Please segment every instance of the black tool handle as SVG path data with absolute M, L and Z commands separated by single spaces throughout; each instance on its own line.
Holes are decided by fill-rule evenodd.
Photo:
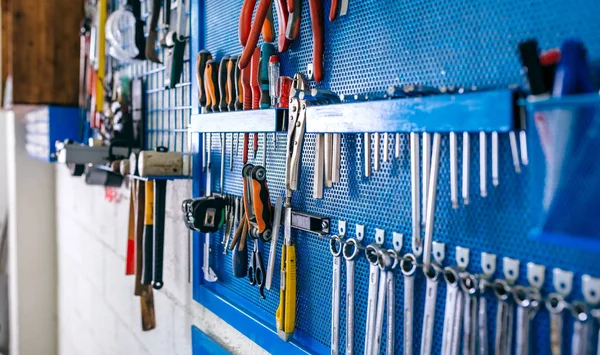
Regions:
M 228 104 L 229 96 L 227 90 L 227 80 L 228 76 L 227 71 L 227 65 L 229 61 L 229 56 L 224 56 L 221 60 L 219 65 L 218 80 L 218 88 L 220 96 L 219 105 L 219 110 L 222 112 L 228 112 Z
M 154 220 L 154 267 L 153 288 L 158 290 L 164 286 L 163 279 L 164 242 L 165 215 L 166 195 L 166 188 L 167 180 L 156 180 L 154 184 L 155 191 Z

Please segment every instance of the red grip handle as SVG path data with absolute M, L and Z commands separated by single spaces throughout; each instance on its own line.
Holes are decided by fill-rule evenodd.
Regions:
M 286 8 L 285 0 L 275 0 L 275 4 L 277 13 L 279 30 L 278 37 L 278 51 L 281 53 L 287 51 L 291 42 L 292 41 L 288 40 L 285 33 L 286 31 L 288 21 L 289 13 Z
M 324 46 L 323 9 L 323 5 L 321 0 L 309 0 L 310 17 L 312 22 L 313 42 L 313 62 L 314 78 L 316 82 L 321 82 L 323 78 L 323 54 Z
M 255 17 L 254 22 L 251 27 L 249 35 L 238 64 L 241 70 L 242 69 L 246 68 L 249 64 L 255 49 L 257 45 L 262 28 L 264 22 L 268 12 L 269 8 L 271 8 L 271 0 L 260 0 L 260 1 Z
M 251 29 L 252 21 L 252 17 L 254 10 L 255 5 L 257 0 L 244 0 L 241 10 L 240 14 L 239 27 L 239 39 L 242 46 L 246 45 Z

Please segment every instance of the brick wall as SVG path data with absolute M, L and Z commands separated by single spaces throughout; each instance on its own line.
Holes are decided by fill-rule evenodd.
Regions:
M 188 180 L 168 183 L 165 236 L 164 289 L 154 292 L 157 323 L 157 328 L 148 332 L 141 332 L 139 299 L 133 296 L 133 276 L 124 276 L 129 201 L 128 190 L 122 187 L 119 202 L 107 202 L 104 198 L 104 188 L 86 186 L 82 178 L 71 178 L 65 166 L 56 166 L 58 280 L 59 350 L 60 355 L 108 355 L 121 354 L 134 355 L 141 354 L 168 355 L 191 354 L 191 325 L 195 325 L 233 354 L 263 354 L 264 350 L 193 300 L 191 286 L 188 282 L 188 233 L 181 220 L 180 204 L 182 200 L 191 196 L 191 184 Z

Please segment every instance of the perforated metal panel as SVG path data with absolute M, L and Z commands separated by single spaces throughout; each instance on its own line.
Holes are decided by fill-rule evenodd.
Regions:
M 512 84 L 523 84 L 523 77 L 516 50 L 518 41 L 535 36 L 543 48 L 558 46 L 565 36 L 578 36 L 586 43 L 590 58 L 600 58 L 600 33 L 595 15 L 600 12 L 600 3 L 594 0 L 509 2 L 505 1 L 395 1 L 391 2 L 350 0 L 349 15 L 325 24 L 325 79 L 319 87 L 330 89 L 340 94 L 381 91 L 393 84 L 455 85 L 469 87 L 504 88 Z M 573 248 L 558 247 L 528 239 L 531 217 L 528 201 L 527 168 L 519 175 L 513 171 L 508 135 L 500 134 L 500 185 L 493 188 L 491 180 L 491 150 L 487 151 L 488 197 L 482 199 L 479 192 L 479 137 L 473 133 L 471 141 L 470 205 L 453 210 L 450 201 L 448 135 L 442 138 L 434 233 L 434 240 L 446 243 L 447 249 L 445 264 L 455 265 L 455 246 L 471 248 L 470 273 L 481 273 L 480 252 L 496 253 L 500 259 L 495 277 L 503 278 L 501 258 L 505 256 L 521 260 L 519 283 L 526 284 L 526 262 L 533 262 L 548 267 L 544 292 L 552 291 L 550 268 L 558 267 L 576 272 L 573 297 L 581 298 L 579 277 L 584 273 L 600 276 L 596 254 Z M 410 251 L 411 229 L 411 201 L 408 136 L 401 134 L 401 157 L 385 164 L 369 178 L 364 177 L 363 146 L 362 135 L 344 135 L 342 145 L 341 182 L 330 189 L 326 189 L 322 200 L 312 199 L 315 135 L 308 134 L 305 138 L 301 172 L 300 190 L 294 194 L 293 207 L 298 210 L 330 216 L 333 222 L 332 230 L 337 230 L 337 220 L 346 220 L 348 225 L 347 235 L 354 236 L 356 223 L 366 225 L 366 243 L 374 241 L 374 227 L 386 230 L 385 246 L 391 248 L 391 232 L 404 233 L 404 252 Z M 327 239 L 299 232 L 296 237 L 298 258 L 298 276 L 297 329 L 325 347 L 330 345 L 332 260 Z M 218 283 L 202 285 L 227 300 L 242 298 L 254 306 L 247 311 L 264 316 L 267 327 L 275 328 L 275 311 L 279 302 L 279 246 L 273 285 L 265 300 L 260 299 L 257 288 L 250 286 L 247 279 L 237 279 L 232 276 L 230 255 L 223 255 L 220 234 L 214 234 L 212 241 L 213 268 L 219 277 Z M 241 52 L 237 35 L 240 1 L 205 0 L 204 46 L 219 60 L 223 55 L 235 55 Z M 312 42 L 308 3 L 303 1 L 303 18 L 300 37 L 281 58 L 283 75 L 293 75 L 296 71 L 304 72 L 311 59 Z M 279 133 L 275 147 L 270 133 L 267 137 L 267 160 L 268 182 L 272 199 L 284 194 L 285 135 Z M 365 332 L 368 268 L 366 260 L 357 261 L 356 285 L 355 352 L 362 353 Z M 549 327 L 547 311 L 541 310 L 535 319 L 532 332 L 533 347 L 536 353 L 549 353 Z M 425 278 L 419 271 L 416 276 L 414 331 L 414 352 L 419 351 L 425 291 Z M 396 270 L 396 353 L 402 352 L 403 304 L 403 285 L 401 273 Z M 241 148 L 234 157 L 233 171 L 226 170 L 224 191 L 241 197 Z M 433 348 L 435 353 L 440 353 L 445 292 L 444 282 L 439 282 Z M 219 191 L 221 147 L 218 134 L 212 134 L 212 191 Z M 492 347 L 497 299 L 488 293 L 489 340 Z M 342 349 L 345 343 L 345 303 L 342 296 L 340 342 Z M 229 167 L 230 142 L 234 135 L 227 134 L 225 167 Z M 261 164 L 262 149 L 251 163 Z M 269 252 L 266 244 L 262 249 L 265 265 Z M 345 270 L 342 274 L 342 295 L 345 291 Z M 565 336 L 573 330 L 569 319 Z M 308 352 L 317 351 L 307 343 Z M 325 8 L 329 9 L 330 1 L 325 1 Z M 462 144 L 459 134 L 459 156 Z

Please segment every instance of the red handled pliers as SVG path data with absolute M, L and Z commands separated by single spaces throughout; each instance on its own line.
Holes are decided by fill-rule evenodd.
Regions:
M 263 39 L 267 40 L 269 36 L 268 23 L 268 14 L 272 9 L 272 0 L 260 0 L 253 24 L 252 21 L 252 14 L 257 0 L 245 0 L 243 4 L 240 16 L 239 35 L 240 42 L 244 48 L 238 64 L 241 69 L 246 68 L 250 63 L 261 32 L 263 33 Z M 292 40 L 296 38 L 299 32 L 302 0 L 275 0 L 279 24 L 278 46 L 279 52 L 283 52 L 287 50 Z M 320 82 L 323 78 L 324 31 L 323 19 L 324 17 L 323 0 L 309 0 L 310 18 L 311 16 L 313 39 L 313 64 L 314 78 L 316 82 Z

